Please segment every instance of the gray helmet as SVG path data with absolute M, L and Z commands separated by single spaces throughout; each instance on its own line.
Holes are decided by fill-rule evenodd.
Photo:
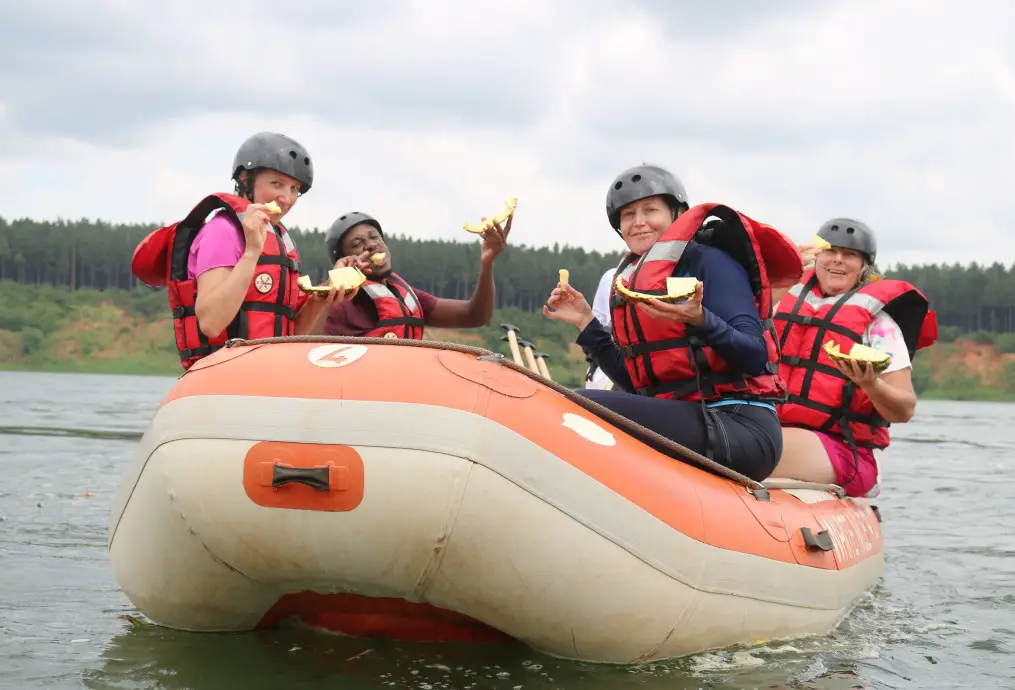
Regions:
M 357 211 L 344 214 L 334 221 L 326 234 L 326 246 L 332 261 L 335 262 L 342 257 L 341 248 L 341 242 L 344 234 L 357 225 L 364 223 L 371 225 L 377 229 L 378 233 L 383 237 L 383 231 L 379 222 L 370 215 Z
M 233 179 L 237 179 L 240 170 L 250 170 L 258 168 L 267 168 L 292 177 L 301 183 L 300 194 L 304 194 L 311 188 L 313 181 L 313 166 L 311 158 L 303 146 L 291 138 L 281 134 L 266 132 L 261 132 L 250 137 L 239 147 L 234 158 L 232 173 Z
M 877 243 L 874 233 L 866 224 L 853 219 L 840 217 L 825 222 L 818 231 L 817 235 L 828 242 L 834 247 L 838 247 L 855 250 L 865 255 L 869 264 L 875 264 L 877 253 Z
M 619 232 L 620 223 L 619 218 L 621 209 L 631 203 L 651 196 L 660 195 L 670 197 L 675 206 L 688 205 L 686 190 L 681 182 L 670 172 L 660 167 L 652 165 L 640 165 L 626 170 L 616 177 L 608 191 L 606 203 L 607 216 L 612 227 Z

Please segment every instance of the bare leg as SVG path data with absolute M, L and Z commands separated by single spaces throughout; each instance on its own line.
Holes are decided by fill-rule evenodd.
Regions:
M 806 429 L 783 427 L 783 447 L 780 459 L 774 471 L 770 476 L 774 478 L 789 478 L 820 483 L 837 483 L 838 479 L 822 442 L 816 434 Z

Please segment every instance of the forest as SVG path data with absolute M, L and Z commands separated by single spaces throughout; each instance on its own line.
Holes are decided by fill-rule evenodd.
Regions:
M 35 286 L 47 285 L 73 290 L 129 290 L 140 286 L 129 270 L 133 249 L 155 225 L 113 224 L 90 220 L 43 222 L 26 219 L 9 220 L 0 217 L 0 280 Z M 969 333 L 1015 333 L 1015 264 L 1007 266 L 997 262 L 990 265 L 968 264 L 897 265 L 884 267 L 885 277 L 898 277 L 912 282 L 926 294 L 937 313 L 945 340 Z M 591 299 L 602 272 L 618 263 L 621 253 L 607 254 L 566 246 L 535 248 L 520 244 L 509 246 L 495 264 L 498 309 L 513 307 L 525 311 L 537 311 L 556 282 L 559 268 L 568 268 L 572 284 Z M 387 237 L 396 271 L 418 288 L 442 297 L 465 298 L 471 295 L 477 276 L 480 241 L 419 240 L 396 235 Z M 305 269 L 315 281 L 323 281 L 329 267 L 322 230 L 293 227 L 293 234 L 302 255 Z

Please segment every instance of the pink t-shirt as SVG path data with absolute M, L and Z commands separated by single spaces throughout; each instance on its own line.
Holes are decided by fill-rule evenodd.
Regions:
M 188 279 L 194 280 L 207 271 L 219 267 L 232 267 L 237 264 L 245 249 L 245 239 L 242 229 L 228 216 L 218 213 L 200 229 L 191 245 L 188 257 Z

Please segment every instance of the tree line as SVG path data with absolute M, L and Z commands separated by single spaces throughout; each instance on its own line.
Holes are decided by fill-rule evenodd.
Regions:
M 62 221 L 6 220 L 0 216 L 0 280 L 32 285 L 49 285 L 66 289 L 131 290 L 142 286 L 131 273 L 130 264 L 135 246 L 157 226 L 152 224 L 112 224 L 93 220 Z M 952 333 L 1015 333 L 1015 267 L 996 262 L 990 265 L 931 264 L 891 266 L 884 273 L 885 277 L 907 279 L 926 294 L 937 311 L 940 324 Z M 621 252 L 606 253 L 556 244 L 542 248 L 513 244 L 508 246 L 495 265 L 498 308 L 517 308 L 526 311 L 538 311 L 558 279 L 558 269 L 569 269 L 571 283 L 591 300 L 603 272 L 619 263 Z M 466 298 L 471 295 L 477 278 L 481 241 L 422 240 L 390 234 L 386 237 L 396 271 L 419 289 L 447 298 Z M 293 227 L 293 236 L 302 256 L 304 271 L 317 282 L 324 282 L 330 264 L 325 247 L 323 230 Z
M 158 226 L 150 224 L 111 224 L 91 220 L 44 222 L 29 220 L 10 221 L 0 218 L 0 279 L 24 284 L 62 286 L 70 289 L 127 290 L 145 286 L 132 275 L 130 265 L 134 249 L 143 238 Z M 536 248 L 510 244 L 494 265 L 498 308 L 516 307 L 528 311 L 538 309 L 557 282 L 559 269 L 568 268 L 572 285 L 592 297 L 602 273 L 620 261 L 620 252 L 609 254 L 570 247 Z M 394 269 L 415 287 L 441 297 L 468 298 L 473 293 L 478 275 L 481 244 L 479 239 L 472 241 L 420 240 L 386 233 L 385 239 L 391 252 Z M 316 282 L 324 282 L 331 265 L 325 246 L 325 231 L 295 227 L 290 230 L 301 255 L 302 270 Z

